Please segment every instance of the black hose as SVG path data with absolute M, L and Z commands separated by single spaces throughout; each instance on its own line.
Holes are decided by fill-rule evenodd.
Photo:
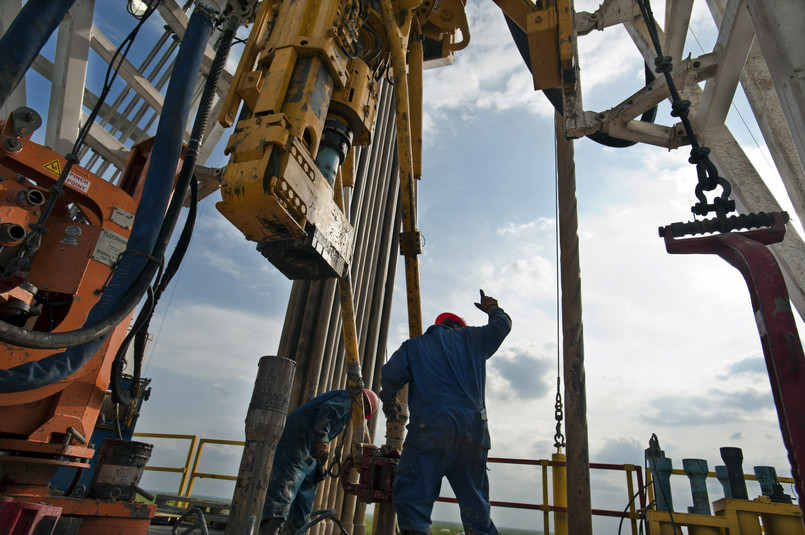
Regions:
M 239 18 L 230 15 L 222 32 L 220 43 L 210 69 L 202 94 L 188 145 L 180 172 L 177 179 L 174 193 L 154 250 L 165 250 L 175 227 L 188 187 L 191 192 L 190 206 L 185 224 L 164 273 L 157 282 L 155 291 L 149 297 L 147 304 L 141 311 L 137 320 L 118 351 L 112 366 L 111 385 L 113 402 L 128 405 L 136 398 L 147 339 L 148 327 L 159 299 L 173 277 L 177 272 L 189 246 L 196 219 L 198 196 L 197 183 L 193 175 L 220 77 L 226 63 L 239 23 Z M 135 340 L 133 378 L 128 391 L 123 387 L 122 379 L 126 352 L 132 339 Z
M 29 0 L 20 10 L 0 40 L 0 95 L 0 106 L 3 105 L 22 79 L 52 34 L 62 21 L 76 0 Z
M 20 392 L 48 385 L 65 378 L 83 366 L 100 348 L 104 341 L 103 336 L 128 316 L 149 286 L 158 266 L 156 260 L 162 258 L 171 233 L 164 223 L 156 234 L 155 217 L 165 220 L 167 200 L 173 188 L 173 174 L 178 160 L 192 92 L 192 80 L 197 76 L 203 52 L 212 30 L 212 18 L 208 9 L 196 9 L 191 17 L 174 66 L 157 132 L 157 141 L 152 151 L 151 160 L 142 198 L 138 206 L 128 252 L 121 260 L 103 296 L 90 312 L 86 328 L 66 333 L 48 333 L 19 330 L 10 334 L 11 326 L 0 323 L 0 337 L 7 342 L 27 347 L 56 348 L 68 347 L 67 351 L 0 371 L 0 393 Z M 76 340 L 86 339 L 87 335 L 100 331 L 101 335 L 85 343 L 74 345 Z M 5 337 L 15 333 L 21 336 L 12 341 Z M 136 221 L 144 221 L 144 228 L 138 228 Z M 148 257 L 143 251 L 151 251 Z
M 504 13 L 504 16 L 515 44 L 529 71 L 531 71 L 530 53 L 528 48 L 527 35 L 510 17 Z M 605 146 L 616 148 L 623 148 L 633 146 L 636 142 L 615 137 L 601 131 L 597 131 L 585 136 L 590 139 Z M 559 114 L 563 116 L 563 102 L 561 89 L 552 88 L 543 90 L 543 92 Z M 653 123 L 657 114 L 657 106 L 655 106 L 641 115 L 641 121 Z M 654 74 L 647 64 L 645 67 L 645 76 L 646 84 L 652 82 L 655 78 Z

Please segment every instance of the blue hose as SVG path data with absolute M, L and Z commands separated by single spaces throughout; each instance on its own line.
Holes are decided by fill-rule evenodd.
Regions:
M 150 163 L 128 244 L 128 250 L 137 252 L 125 254 L 116 269 L 101 299 L 91 310 L 85 324 L 89 325 L 105 318 L 128 293 L 150 261 L 145 255 L 151 255 L 161 227 L 171 193 L 182 146 L 185 127 L 188 121 L 194 86 L 200 71 L 203 54 L 213 28 L 213 22 L 207 10 L 196 9 L 191 16 L 174 64 L 150 158 Z M 69 348 L 64 352 L 6 370 L 0 370 L 0 393 L 11 393 L 36 389 L 64 379 L 82 367 L 103 345 L 107 335 L 84 344 Z
M 76 0 L 28 0 L 18 14 L 0 40 L 0 107 L 4 104 L 31 66 L 42 48 L 68 12 Z

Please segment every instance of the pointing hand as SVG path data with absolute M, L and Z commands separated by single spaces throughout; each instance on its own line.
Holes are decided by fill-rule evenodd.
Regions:
M 475 306 L 479 309 L 488 314 L 491 309 L 498 306 L 498 303 L 496 299 L 490 296 L 485 295 L 483 290 L 481 288 L 480 293 L 480 303 L 475 303 Z

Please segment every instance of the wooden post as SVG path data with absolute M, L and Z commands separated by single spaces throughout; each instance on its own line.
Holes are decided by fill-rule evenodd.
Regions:
M 584 365 L 584 355 L 578 229 L 575 171 L 573 142 L 565 137 L 563 117 L 555 115 L 557 153 L 561 275 L 563 349 L 565 398 L 567 505 L 568 521 L 568 532 L 577 535 L 592 535 L 588 435 L 586 416 L 586 379 Z
M 277 443 L 283 432 L 289 404 L 289 399 L 296 363 L 290 359 L 274 356 L 265 356 L 260 359 L 252 397 L 245 421 L 245 431 L 246 439 L 225 533 L 229 535 L 241 535 L 249 532 L 250 526 L 259 526 Z

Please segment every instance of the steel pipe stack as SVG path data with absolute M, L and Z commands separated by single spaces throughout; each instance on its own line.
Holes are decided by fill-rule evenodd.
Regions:
M 351 267 L 355 305 L 355 317 L 362 374 L 366 387 L 379 391 L 379 370 L 384 362 L 389 319 L 398 254 L 398 236 L 400 231 L 399 178 L 396 150 L 392 87 L 385 82 L 382 86 L 372 144 L 367 147 L 355 147 L 354 186 L 345 188 L 344 198 L 351 223 L 355 230 L 355 253 Z M 290 398 L 290 411 L 319 394 L 334 389 L 345 388 L 346 382 L 344 348 L 336 280 L 309 281 L 301 279 L 293 284 L 277 354 L 295 360 L 297 367 Z M 363 535 L 366 504 L 359 502 L 351 495 L 345 495 L 337 479 L 329 478 L 320 484 L 313 510 L 334 509 L 348 531 L 357 535 Z M 341 460 L 349 451 L 351 434 L 348 430 L 331 445 L 331 462 L 342 443 Z M 311 528 L 312 535 L 330 535 L 333 531 L 333 522 L 327 520 Z M 374 439 L 376 416 L 369 421 L 370 436 Z

